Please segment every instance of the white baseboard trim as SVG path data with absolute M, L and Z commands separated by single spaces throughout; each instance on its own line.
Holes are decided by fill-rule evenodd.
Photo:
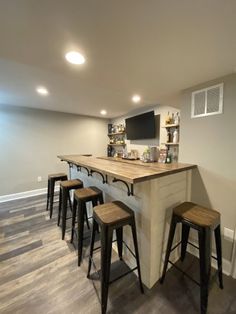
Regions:
M 47 193 L 47 188 L 43 188 L 41 189 L 37 189 L 23 192 L 12 194 L 0 196 L 0 203 L 2 203 L 14 200 L 31 197 L 33 196 L 42 195 Z M 59 186 L 56 186 L 55 189 L 55 191 L 59 191 Z
M 231 275 L 231 271 L 232 265 L 231 267 L 231 262 L 223 258 L 222 259 L 222 270 L 225 275 L 229 276 Z M 196 248 L 190 245 L 188 245 L 187 251 L 193 255 L 199 258 L 199 250 Z M 212 267 L 216 269 L 217 269 L 217 262 L 216 260 L 212 258 L 211 261 Z M 192 241 L 191 242 L 196 245 L 198 244 Z

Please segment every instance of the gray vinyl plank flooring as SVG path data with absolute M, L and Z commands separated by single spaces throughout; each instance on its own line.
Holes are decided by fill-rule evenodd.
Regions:
M 54 217 L 50 220 L 45 210 L 46 202 L 44 195 L 0 204 L 0 313 L 9 314 L 76 314 L 93 314 L 100 313 L 100 305 L 99 301 L 100 287 L 98 275 L 93 271 L 90 281 L 86 276 L 87 271 L 89 238 L 85 241 L 84 256 L 83 262 L 80 268 L 77 267 L 77 251 L 70 242 L 70 230 L 68 226 L 65 242 L 61 240 L 61 229 L 56 226 L 58 202 L 54 204 Z M 161 286 L 158 282 L 151 290 L 145 289 L 145 294 L 141 295 L 136 276 L 132 273 L 110 285 L 109 290 L 108 313 L 126 314 L 130 313 L 143 314 L 192 314 L 199 313 L 199 287 L 189 280 L 176 270 L 172 268 L 167 273 L 165 283 Z M 210 290 L 208 312 L 210 314 L 236 314 L 236 281 L 230 277 L 224 276 L 224 290 L 220 290 L 216 281 Z M 183 263 L 178 262 L 180 267 L 187 271 L 198 281 L 198 260 L 188 253 Z M 112 278 L 126 269 L 122 262 L 116 261 L 116 255 L 113 251 Z M 94 254 L 95 263 L 99 268 L 100 256 L 99 251 Z M 70 219 L 66 224 L 70 225 Z

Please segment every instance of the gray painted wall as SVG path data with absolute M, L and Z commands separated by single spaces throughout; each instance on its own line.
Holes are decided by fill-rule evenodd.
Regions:
M 183 95 L 181 111 L 180 157 L 180 161 L 197 164 L 199 169 L 193 172 L 192 196 L 192 200 L 197 203 L 220 211 L 222 215 L 222 227 L 226 227 L 235 230 L 236 224 L 236 129 L 236 74 L 232 74 L 210 82 L 205 83 L 185 91 Z M 191 92 L 195 90 L 213 85 L 222 82 L 224 83 L 224 105 L 223 114 L 199 118 L 191 119 Z M 223 239 L 223 249 L 224 257 L 228 260 L 232 260 L 232 243 L 226 239 Z
M 77 154 L 90 153 L 94 155 L 102 155 L 106 154 L 107 136 L 107 126 L 108 120 L 62 113 L 41 110 L 2 106 L 0 106 L 0 145 L 1 149 L 0 154 L 0 195 L 6 195 L 46 187 L 47 179 L 47 174 L 62 171 L 69 172 L 66 164 L 59 161 L 56 155 L 63 154 Z M 37 176 L 42 176 L 42 182 L 37 182 Z

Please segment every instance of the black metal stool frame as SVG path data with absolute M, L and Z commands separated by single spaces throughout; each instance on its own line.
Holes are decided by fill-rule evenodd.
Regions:
M 208 296 L 210 280 L 211 270 L 211 251 L 212 229 L 209 227 L 204 227 L 198 226 L 174 214 L 172 216 L 167 247 L 162 276 L 160 282 L 163 283 L 165 278 L 166 273 L 168 264 L 169 263 L 180 271 L 195 283 L 200 286 L 200 294 L 201 314 L 205 314 L 207 312 Z M 200 283 L 199 283 L 169 260 L 170 253 L 181 244 L 181 261 L 183 261 L 185 257 L 188 243 L 199 249 L 200 275 Z M 214 229 L 216 246 L 217 258 L 213 257 L 217 260 L 218 269 L 216 273 L 218 273 L 219 283 L 220 288 L 223 289 L 222 268 L 222 254 L 221 241 L 220 224 Z M 177 223 L 182 223 L 182 240 L 176 245 L 172 249 L 173 238 L 174 240 L 175 231 Z M 197 247 L 188 241 L 189 234 L 190 228 L 197 230 L 198 234 L 199 247 Z
M 67 175 L 63 176 L 59 177 L 61 178 L 48 178 L 47 198 L 47 204 L 46 209 L 47 211 L 49 206 L 50 208 L 50 219 L 52 218 L 53 210 L 54 195 L 55 183 L 58 181 L 64 181 L 68 179 Z
M 72 220 L 71 239 L 71 243 L 73 243 L 74 236 L 75 230 L 76 217 L 77 216 L 77 220 L 78 227 L 77 230 L 78 251 L 78 266 L 80 266 L 82 259 L 83 242 L 84 224 L 84 217 L 86 220 L 88 229 L 90 229 L 89 224 L 87 220 L 93 218 L 87 216 L 87 210 L 86 203 L 91 201 L 93 206 L 93 207 L 97 206 L 99 201 L 99 204 L 104 204 L 103 195 L 101 194 L 97 194 L 99 195 L 93 196 L 87 200 L 81 200 L 74 198 L 72 213 Z M 77 210 L 77 215 L 75 214 Z
M 121 223 L 115 225 L 115 227 L 103 225 L 99 224 L 93 217 L 93 223 L 90 249 L 88 271 L 87 276 L 89 279 L 91 269 L 91 265 L 93 261 L 93 252 L 99 248 L 94 249 L 95 234 L 98 229 L 99 225 L 101 229 L 101 292 L 101 298 L 102 314 L 106 313 L 108 293 L 109 284 L 110 284 L 121 278 L 131 272 L 137 269 L 138 271 L 139 282 L 141 293 L 144 293 L 143 287 L 141 279 L 141 275 L 139 257 L 138 245 L 137 241 L 136 228 L 134 217 L 132 217 L 132 221 L 128 224 Z M 130 225 L 132 232 L 135 251 L 135 255 L 125 243 L 125 245 L 136 259 L 137 266 L 131 270 L 119 276 L 110 282 L 111 251 L 112 250 L 113 234 L 114 230 L 116 230 L 118 253 L 120 260 L 122 260 L 122 244 L 126 242 L 123 241 L 123 226 Z
M 69 201 L 71 211 L 73 212 L 73 208 L 70 197 L 70 191 L 74 189 L 78 189 L 79 187 L 68 188 L 64 188 L 60 187 L 59 201 L 58 218 L 58 227 L 60 224 L 60 220 L 62 216 L 62 240 L 64 240 L 66 228 L 66 220 L 70 219 L 72 217 L 67 217 L 67 202 Z M 82 184 L 80 188 L 84 188 Z

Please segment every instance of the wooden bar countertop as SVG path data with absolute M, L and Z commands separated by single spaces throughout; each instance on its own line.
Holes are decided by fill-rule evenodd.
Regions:
M 151 163 L 145 163 L 139 160 L 128 160 L 120 158 L 108 157 L 99 157 L 76 155 L 59 155 L 58 157 L 61 161 L 65 161 L 74 165 L 79 166 L 85 167 L 91 170 L 97 171 L 110 176 L 117 179 L 123 180 L 127 182 L 132 184 L 149 180 L 156 178 L 183 171 L 192 169 L 197 167 L 196 165 L 181 163 L 164 164 L 155 162 Z

